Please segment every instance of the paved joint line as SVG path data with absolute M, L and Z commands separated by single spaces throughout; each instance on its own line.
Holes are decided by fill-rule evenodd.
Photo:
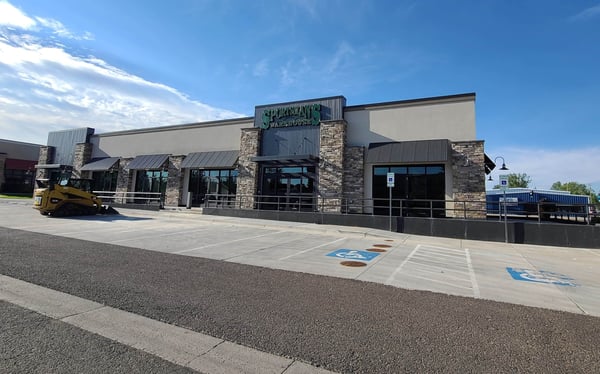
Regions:
M 67 321 L 64 320 L 75 316 L 79 316 L 84 314 L 89 313 L 95 312 L 102 309 L 109 308 L 109 307 L 105 305 L 101 305 L 96 308 L 80 312 L 67 315 L 56 318 L 57 319 L 65 323 L 70 323 Z
M 471 280 L 473 292 L 475 298 L 480 298 L 480 292 L 476 278 L 470 254 L 470 250 L 467 248 L 465 248 L 465 253 L 469 271 L 469 275 Z

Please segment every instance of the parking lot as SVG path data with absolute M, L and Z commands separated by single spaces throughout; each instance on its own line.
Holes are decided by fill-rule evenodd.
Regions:
M 534 246 L 414 236 L 364 228 L 321 225 L 209 216 L 186 210 L 153 212 L 123 209 L 120 215 L 106 216 L 59 218 L 43 217 L 24 202 L 2 201 L 0 205 L 0 226 L 16 229 L 182 255 L 200 257 L 257 266 L 379 283 L 407 289 L 417 289 L 475 298 L 480 298 L 596 316 L 600 316 L 600 250 Z M 355 266 L 343 266 L 347 262 Z

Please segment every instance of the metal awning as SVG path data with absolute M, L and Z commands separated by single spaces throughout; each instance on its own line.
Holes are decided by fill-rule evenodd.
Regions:
M 136 157 L 129 163 L 128 168 L 132 170 L 149 170 L 160 169 L 163 167 L 169 156 L 168 154 L 157 154 L 155 155 L 141 155 Z
M 119 157 L 109 157 L 107 158 L 97 159 L 90 162 L 84 165 L 80 170 L 83 171 L 106 171 L 111 169 L 120 159 Z
M 489 174 L 495 169 L 496 165 L 487 155 L 487 154 L 484 153 L 484 161 L 485 173 L 488 174 Z
M 225 151 L 201 152 L 191 153 L 182 161 L 181 168 L 230 168 L 234 166 L 239 156 L 239 151 L 235 150 Z
M 290 165 L 305 164 L 316 164 L 319 160 L 319 158 L 313 155 L 308 154 L 304 155 L 287 155 L 265 156 L 260 156 L 254 157 L 250 160 L 252 161 L 284 166 Z
M 408 141 L 400 142 L 370 143 L 368 148 L 366 162 L 371 164 L 376 163 L 405 163 L 428 162 L 445 162 L 451 159 L 451 148 L 450 141 L 446 139 L 440 139 L 438 140 Z

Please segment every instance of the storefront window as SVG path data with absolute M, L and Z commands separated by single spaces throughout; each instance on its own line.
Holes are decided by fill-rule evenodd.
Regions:
M 111 171 L 100 171 L 92 173 L 93 187 L 93 191 L 116 191 L 118 175 L 118 172 L 115 170 Z
M 373 196 L 375 209 L 374 214 L 389 215 L 389 189 L 387 185 L 387 173 L 392 171 L 395 175 L 395 183 L 392 189 L 392 214 L 410 216 L 430 216 L 439 217 L 444 215 L 445 183 L 445 172 L 444 165 L 416 165 L 412 166 L 374 166 L 373 171 Z
M 264 167 L 262 173 L 260 209 L 283 210 L 315 210 L 315 172 L 316 168 L 313 166 L 293 166 L 291 167 Z
M 212 195 L 216 194 L 223 195 L 235 195 L 237 190 L 237 178 L 238 174 L 237 170 L 229 169 L 208 170 L 196 169 L 191 169 L 190 174 L 189 191 L 192 192 L 192 206 L 200 206 L 204 203 L 205 197 L 208 194 Z
M 137 172 L 136 181 L 136 192 L 149 192 L 160 193 L 164 194 L 166 190 L 168 175 L 168 171 L 160 170 L 141 170 Z

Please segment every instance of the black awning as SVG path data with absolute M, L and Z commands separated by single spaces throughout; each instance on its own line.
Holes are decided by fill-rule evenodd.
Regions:
M 451 157 L 451 148 L 450 141 L 446 139 L 441 139 L 437 140 L 409 141 L 400 142 L 370 143 L 368 148 L 366 162 L 369 163 L 404 163 L 427 162 L 447 162 Z
M 484 152 L 484 162 L 485 172 L 486 174 L 490 174 L 495 168 L 496 166 L 495 162 L 493 162 Z
M 232 168 L 235 164 L 239 156 L 239 151 L 234 150 L 230 151 L 224 151 L 202 152 L 191 153 L 182 161 L 181 168 Z
M 149 170 L 160 169 L 163 167 L 169 156 L 168 154 L 158 154 L 156 155 L 141 155 L 136 157 L 129 163 L 128 168 L 134 170 Z
M 83 171 L 106 171 L 111 169 L 120 159 L 119 157 L 108 157 L 105 158 L 94 160 L 84 165 L 80 170 Z
M 266 156 L 262 156 L 252 157 L 251 161 L 284 166 L 290 165 L 307 164 L 315 164 L 319 162 L 319 158 L 313 155 L 307 154 L 305 155 L 288 155 Z

